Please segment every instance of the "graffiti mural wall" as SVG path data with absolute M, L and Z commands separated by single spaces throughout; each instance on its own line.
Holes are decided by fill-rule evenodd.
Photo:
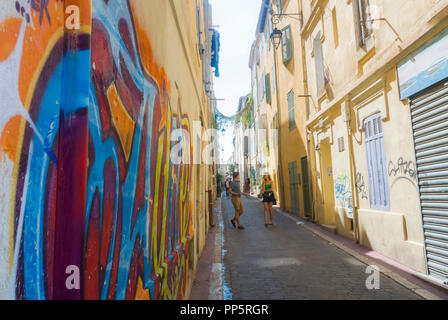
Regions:
M 190 191 L 192 170 L 189 165 L 174 165 L 170 160 L 171 141 L 170 134 L 173 129 L 190 130 L 187 116 L 183 114 L 181 101 L 171 101 L 170 96 L 171 85 L 163 69 L 152 60 L 151 45 L 144 31 L 136 32 L 135 27 L 139 23 L 133 19 L 130 7 L 125 1 L 94 1 L 92 15 L 92 63 L 89 120 L 89 155 L 85 239 L 85 260 L 86 298 L 100 299 L 113 298 L 119 299 L 148 298 L 182 298 L 185 288 L 188 269 L 187 253 L 191 234 L 191 214 Z M 177 156 L 191 159 L 193 152 L 181 149 Z M 145 49 L 145 55 L 140 54 L 140 45 Z
M 0 194 L 0 298 L 6 299 L 25 298 L 29 299 L 51 297 L 52 291 L 54 256 L 54 230 L 56 203 L 58 136 L 62 98 L 62 84 L 64 57 L 63 3 L 59 1 L 49 3 L 23 0 L 19 1 L 6 0 L 0 3 L 0 70 L 2 77 L 0 84 L 0 135 L 0 150 L 1 155 L 0 172 L 2 188 Z
M 180 299 L 185 297 L 188 275 L 190 241 L 193 235 L 191 190 L 192 180 L 192 149 L 171 142 L 171 131 L 177 129 L 190 133 L 190 119 L 183 110 L 181 98 L 172 99 L 172 85 L 164 69 L 154 58 L 150 39 L 133 14 L 131 1 L 79 0 L 75 1 L 41 0 L 3 0 L 0 5 L 0 74 L 9 81 L 0 81 L 0 180 L 3 186 L 0 192 L 0 299 Z M 64 29 L 65 7 L 74 2 L 83 10 L 80 30 L 73 32 Z M 80 270 L 80 286 L 74 289 L 67 285 L 68 270 Z M 170 161 L 173 156 L 184 161 Z

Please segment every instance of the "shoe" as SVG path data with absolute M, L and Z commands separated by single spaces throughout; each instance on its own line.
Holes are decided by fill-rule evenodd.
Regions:
M 234 228 L 236 228 L 236 224 L 235 224 L 234 220 L 231 220 L 231 222 Z
M 243 230 L 245 229 L 244 226 L 238 226 L 238 229 Z
M 265 224 L 266 229 L 268 226 L 268 224 Z

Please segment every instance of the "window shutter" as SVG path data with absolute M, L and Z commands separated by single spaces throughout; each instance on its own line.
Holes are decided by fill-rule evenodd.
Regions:
M 202 57 L 202 49 L 203 51 L 202 44 L 202 40 L 201 36 L 202 32 L 201 23 L 201 19 L 200 6 L 198 2 L 197 1 L 195 2 L 196 6 L 196 24 L 197 32 L 198 48 L 201 59 Z
M 267 48 L 266 52 L 268 56 L 270 49 L 270 44 L 271 26 L 271 22 L 270 13 L 267 18 L 265 32 L 266 42 Z
M 288 106 L 289 124 L 289 129 L 291 129 L 295 128 L 295 120 L 294 101 L 294 93 L 292 90 L 288 95 Z
M 282 49 L 283 63 L 285 64 L 289 62 L 292 58 L 292 45 L 291 32 L 291 28 L 289 24 L 288 26 L 282 29 Z
M 265 77 L 266 95 L 266 102 L 269 104 L 271 104 L 271 99 L 272 101 L 271 94 L 271 84 L 270 75 L 268 72 Z
M 381 115 L 378 114 L 366 119 L 364 125 L 367 156 L 367 160 L 369 175 L 370 197 L 371 207 L 375 209 L 384 210 L 390 210 L 390 199 L 386 165 L 385 149 L 384 144 L 384 136 L 382 124 Z
M 319 32 L 313 42 L 313 47 L 315 63 L 315 67 L 317 86 L 317 94 L 319 95 L 322 91 L 324 88 L 325 84 L 324 71 L 323 52 L 321 38 L 321 33 Z

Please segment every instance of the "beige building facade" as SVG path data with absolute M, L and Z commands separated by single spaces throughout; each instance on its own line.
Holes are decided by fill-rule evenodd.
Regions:
M 307 127 L 313 176 L 313 213 L 316 222 L 423 274 L 429 274 L 432 280 L 443 284 L 448 278 L 446 191 L 444 145 L 436 138 L 445 137 L 443 119 L 446 94 L 443 83 L 448 79 L 448 73 L 440 54 L 446 44 L 448 1 L 442 0 L 414 1 L 360 0 L 353 1 L 316 0 L 312 1 L 300 1 L 303 24 L 297 31 L 302 38 L 306 69 L 305 95 L 310 112 Z

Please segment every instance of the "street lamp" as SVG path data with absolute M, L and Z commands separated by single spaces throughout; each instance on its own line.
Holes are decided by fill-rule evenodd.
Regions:
M 280 187 L 281 205 L 284 209 L 285 198 L 284 189 L 284 183 L 282 165 L 282 156 L 281 149 L 282 151 L 281 136 L 281 126 L 282 122 L 281 119 L 280 104 L 278 78 L 277 52 L 277 50 L 281 43 L 282 37 L 282 33 L 277 27 L 280 21 L 280 18 L 284 16 L 292 17 L 295 16 L 299 16 L 301 20 L 300 21 L 302 26 L 302 13 L 296 13 L 284 14 L 286 13 L 275 14 L 271 6 L 270 12 L 272 24 L 274 25 L 274 29 L 270 37 L 275 47 L 274 52 L 274 63 L 275 73 L 276 91 L 276 95 L 278 114 L 278 121 L 279 125 L 278 132 L 278 157 L 279 173 Z
M 279 46 L 281 42 L 282 36 L 282 32 L 278 29 L 275 27 L 270 37 L 273 43 L 276 50 Z

